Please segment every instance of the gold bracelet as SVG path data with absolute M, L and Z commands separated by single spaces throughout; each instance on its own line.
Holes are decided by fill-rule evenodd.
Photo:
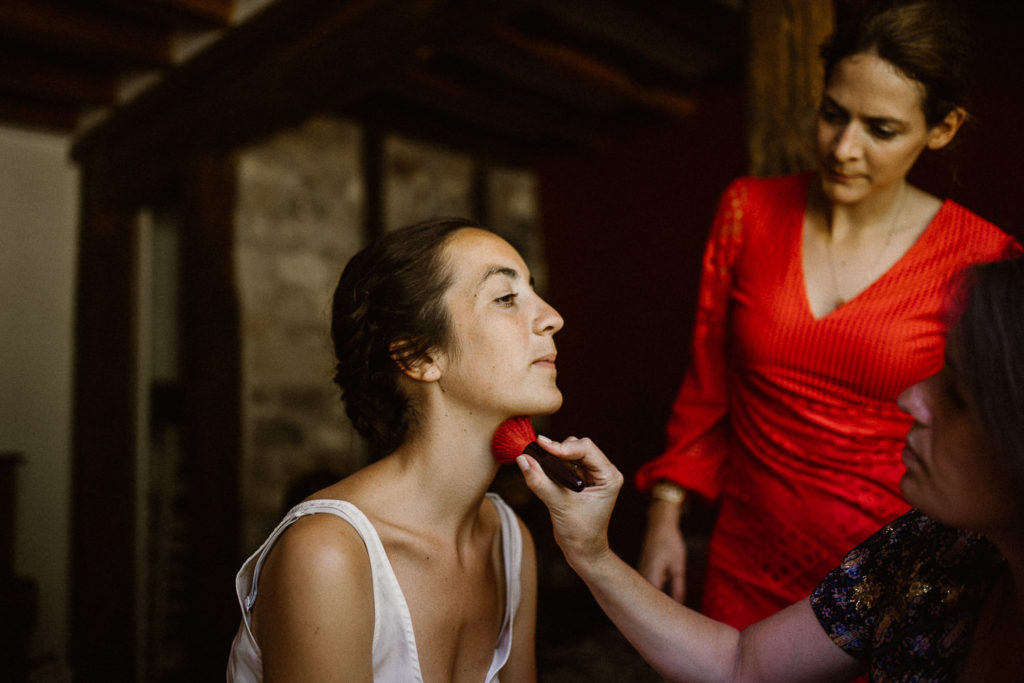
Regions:
M 650 495 L 652 499 L 664 501 L 680 505 L 681 506 L 685 503 L 687 495 L 687 491 L 677 484 L 668 480 L 660 480 L 651 488 Z

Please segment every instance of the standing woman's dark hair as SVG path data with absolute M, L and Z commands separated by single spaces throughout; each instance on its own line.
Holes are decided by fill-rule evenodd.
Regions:
M 966 401 L 981 423 L 984 432 L 992 437 L 991 447 L 1017 478 L 1017 483 L 1024 486 L 1024 334 L 1024 258 L 1012 258 L 970 268 L 963 281 L 959 319 L 951 330 L 947 349 L 948 361 L 962 385 Z
M 383 234 L 351 259 L 341 275 L 333 296 L 331 332 L 337 364 L 334 381 L 340 387 L 347 414 L 360 434 L 369 442 L 372 459 L 378 459 L 394 451 L 406 438 L 415 421 L 415 407 L 400 387 L 398 380 L 402 367 L 409 367 L 429 355 L 431 348 L 449 348 L 451 341 L 449 318 L 443 300 L 450 278 L 441 250 L 449 236 L 461 228 L 480 227 L 475 221 L 462 218 L 439 218 Z
M 966 17 L 959 7 L 948 1 L 896 0 L 891 2 L 873 3 L 866 12 L 841 16 L 833 35 L 821 46 L 820 54 L 824 62 L 826 83 L 828 83 L 837 64 L 845 58 L 855 54 L 874 53 L 897 68 L 905 76 L 920 83 L 925 89 L 922 106 L 926 122 L 930 127 L 938 124 L 956 107 L 967 109 L 972 64 L 973 42 Z

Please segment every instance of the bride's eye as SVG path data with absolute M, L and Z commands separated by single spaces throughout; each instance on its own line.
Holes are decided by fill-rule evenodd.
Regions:
M 495 302 L 505 307 L 510 307 L 515 304 L 515 301 L 518 296 L 518 293 L 512 292 L 504 295 L 495 299 Z

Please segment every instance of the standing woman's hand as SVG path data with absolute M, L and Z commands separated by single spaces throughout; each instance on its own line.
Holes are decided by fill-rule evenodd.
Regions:
M 550 480 L 535 459 L 528 455 L 520 455 L 516 461 L 524 475 L 527 485 L 549 509 L 555 538 L 570 565 L 579 572 L 580 566 L 610 553 L 607 534 L 610 517 L 623 482 L 622 474 L 589 438 L 570 437 L 560 443 L 539 435 L 536 440 L 545 450 L 574 464 L 582 470 L 587 486 L 581 492 L 573 492 Z
M 683 603 L 685 599 L 685 587 L 687 548 L 680 526 L 681 504 L 656 499 L 651 501 L 647 515 L 647 525 L 637 569 L 646 580 L 672 597 L 676 602 Z

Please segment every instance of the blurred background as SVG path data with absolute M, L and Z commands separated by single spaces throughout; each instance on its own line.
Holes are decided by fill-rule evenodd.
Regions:
M 809 136 L 822 79 L 815 51 L 840 13 L 857 10 L 856 0 L 52 0 L 5 0 L 0 7 L 0 681 L 219 681 L 240 613 L 232 595 L 234 574 L 291 503 L 365 463 L 365 450 L 343 415 L 330 379 L 329 298 L 341 266 L 374 234 L 434 215 L 472 216 L 508 236 L 527 257 L 542 292 L 567 321 L 557 340 L 564 409 L 536 425 L 550 436 L 591 435 L 629 477 L 663 446 L 663 426 L 687 360 L 700 256 L 718 196 L 731 178 L 810 169 Z M 1021 238 L 1024 226 L 1019 159 L 1023 151 L 1020 26 L 1009 0 L 965 2 L 979 38 L 973 119 L 942 164 L 923 159 L 913 179 L 934 193 L 951 197 Z M 542 566 L 538 655 L 542 681 L 659 680 L 609 625 L 553 547 L 545 513 L 510 471 L 494 483 L 533 529 Z M 642 536 L 644 499 L 627 485 L 612 522 L 614 549 L 632 562 Z M 687 522 L 698 540 L 715 512 L 700 509 Z M 700 598 L 699 541 L 689 595 Z

